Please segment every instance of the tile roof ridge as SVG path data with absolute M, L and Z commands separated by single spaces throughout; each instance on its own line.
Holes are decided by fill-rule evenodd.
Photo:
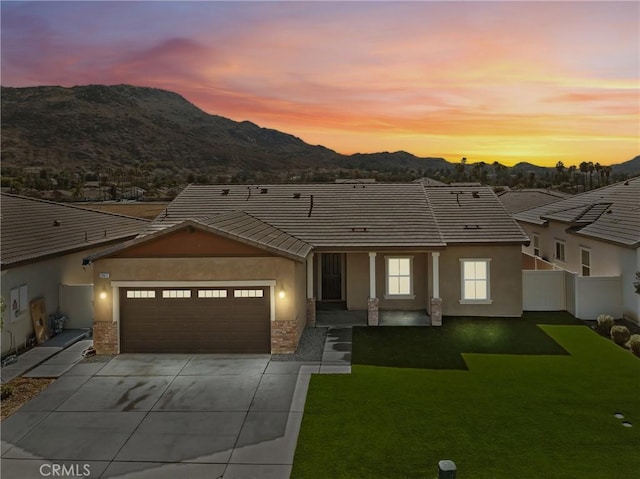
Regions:
M 433 186 L 428 187 L 423 183 L 417 183 L 421 186 L 423 194 L 425 198 L 425 201 L 428 207 L 429 213 L 436 227 L 436 231 L 440 240 L 442 244 L 447 245 L 447 243 L 442 235 L 441 228 L 439 224 L 428 194 L 427 193 L 427 188 L 433 188 Z M 441 188 L 441 185 L 437 185 L 436 188 Z
M 50 200 L 9 193 L 1 193 L 0 196 L 7 196 L 19 199 L 27 200 L 57 206 L 80 210 L 112 216 L 141 221 L 145 223 L 151 223 L 153 220 L 131 216 L 119 213 L 98 210 L 87 207 L 74 204 L 58 202 Z
M 243 210 L 228 210 L 217 214 L 194 218 L 190 219 L 197 222 L 200 222 L 197 220 L 202 220 L 208 218 L 212 219 L 227 216 L 232 216 L 232 214 L 242 213 L 242 214 L 260 222 L 269 226 L 280 232 L 305 244 L 312 245 L 304 240 L 286 231 Z M 205 225 L 210 227 L 210 225 Z

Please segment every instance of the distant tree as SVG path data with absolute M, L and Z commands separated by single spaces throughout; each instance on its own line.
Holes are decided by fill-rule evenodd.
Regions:
M 609 183 L 609 178 L 611 174 L 612 170 L 611 166 L 604 166 L 603 168 L 603 172 L 605 180 L 605 185 L 608 185 Z
M 459 163 L 455 165 L 455 177 L 457 181 L 466 181 L 466 170 L 467 158 L 463 157 Z
M 584 161 L 580 163 L 579 167 L 579 171 L 582 173 L 583 183 L 584 190 L 586 191 L 586 175 L 588 171 L 588 163 Z
M 564 175 L 565 167 L 562 161 L 558 161 L 555 166 L 558 176 L 557 174 L 558 179 L 558 183 L 562 183 L 564 180 Z
M 596 173 L 596 177 L 598 181 L 598 187 L 599 187 L 603 186 L 604 182 L 604 177 L 603 168 L 598 161 L 594 166 Z
M 595 170 L 595 166 L 594 166 L 593 162 L 588 162 L 587 165 L 587 170 L 589 174 L 589 185 L 590 189 L 593 189 L 593 174 Z

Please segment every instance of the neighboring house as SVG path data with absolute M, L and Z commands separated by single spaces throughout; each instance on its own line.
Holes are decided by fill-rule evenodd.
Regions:
M 497 196 L 506 209 L 513 214 L 522 211 L 554 202 L 570 197 L 572 195 L 556 191 L 545 189 L 511 189 L 497 192 Z
M 30 311 L 30 302 L 37 298 L 44 298 L 47 315 L 60 311 L 68 317 L 67 328 L 92 327 L 92 294 L 93 273 L 91 268 L 83 267 L 83 257 L 109 245 L 133 238 L 149 225 L 149 221 L 96 211 L 65 204 L 7 194 L 1 194 L 1 293 L 7 304 L 2 333 L 2 356 L 24 345 L 34 334 Z
M 603 304 L 617 304 L 621 315 L 636 321 L 640 319 L 640 295 L 636 294 L 633 285 L 636 271 L 640 270 L 640 176 L 626 181 L 580 194 L 552 203 L 514 214 L 516 219 L 531 238 L 531 244 L 524 248 L 525 253 L 543 259 L 564 270 L 575 273 L 579 283 L 585 286 L 583 294 L 576 290 L 575 302 L 578 316 L 584 319 L 595 319 L 598 313 L 608 313 Z
M 430 314 L 432 325 L 441 324 L 442 315 L 521 316 L 522 308 L 521 246 L 529 240 L 488 187 L 424 187 L 420 184 L 373 184 L 296 184 L 260 186 L 230 185 L 188 186 L 138 238 L 88 257 L 85 262 L 94 264 L 95 303 L 94 344 L 99 353 L 140 352 L 207 352 L 294 353 L 305 325 L 314 325 L 317 302 L 334 302 L 343 309 L 368 311 L 369 325 L 378 325 L 378 310 L 423 310 Z

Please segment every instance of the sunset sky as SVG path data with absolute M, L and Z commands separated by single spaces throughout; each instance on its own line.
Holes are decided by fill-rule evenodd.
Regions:
M 342 153 L 404 150 L 419 156 L 437 156 L 455 162 L 466 156 L 470 163 L 499 161 L 510 166 L 522 160 L 550 167 L 561 161 L 568 165 L 589 161 L 611 164 L 626 161 L 640 153 L 640 1 L 498 2 L 12 2 L 1 1 L 1 80 L 3 86 L 110 84 L 127 83 L 176 91 L 205 111 L 239 121 L 245 120 L 293 134 L 312 144 L 321 144 Z

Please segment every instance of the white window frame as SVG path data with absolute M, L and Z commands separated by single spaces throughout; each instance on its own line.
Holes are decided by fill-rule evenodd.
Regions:
M 385 256 L 385 299 L 415 299 L 414 288 L 414 282 L 413 278 L 414 274 L 413 263 L 413 256 L 402 255 L 404 256 L 396 255 L 398 256 Z M 396 294 L 389 292 L 389 282 L 390 276 L 389 269 L 389 264 L 390 260 L 402 260 L 400 259 L 409 260 L 409 275 L 394 275 L 394 277 L 408 277 L 409 281 L 409 292 Z
M 540 235 L 537 233 L 533 233 L 532 236 L 532 243 L 534 257 L 535 256 L 541 257 L 540 250 Z
M 234 289 L 234 298 L 264 298 L 264 293 L 262 289 Z
M 198 289 L 198 298 L 214 299 L 223 298 L 227 298 L 228 293 L 226 289 Z
M 162 291 L 162 299 L 187 299 L 191 298 L 191 289 L 167 289 Z
M 126 295 L 127 299 L 155 299 L 156 295 L 155 290 L 127 290 Z
M 491 298 L 491 281 L 490 283 L 491 273 L 490 269 L 492 258 L 460 258 L 461 290 L 461 298 L 459 301 L 460 304 L 491 304 L 494 302 Z M 467 281 L 482 282 L 486 283 L 486 297 L 477 299 L 475 298 L 465 298 L 465 286 Z M 471 278 L 467 279 L 465 276 L 465 265 L 468 263 L 479 263 L 481 262 L 485 264 L 486 278 Z
M 587 276 L 585 277 L 591 276 L 592 263 L 591 259 L 591 251 L 590 249 L 585 247 L 581 247 L 580 250 L 580 267 L 581 265 L 580 272 L 581 276 Z M 583 263 L 583 253 L 587 253 L 588 255 L 588 264 Z M 587 270 L 587 274 L 585 274 L 585 267 Z
M 565 263 L 566 261 L 566 241 L 558 239 L 554 239 L 554 259 L 560 262 Z M 562 251 L 562 257 L 558 256 L 559 247 L 561 247 Z

